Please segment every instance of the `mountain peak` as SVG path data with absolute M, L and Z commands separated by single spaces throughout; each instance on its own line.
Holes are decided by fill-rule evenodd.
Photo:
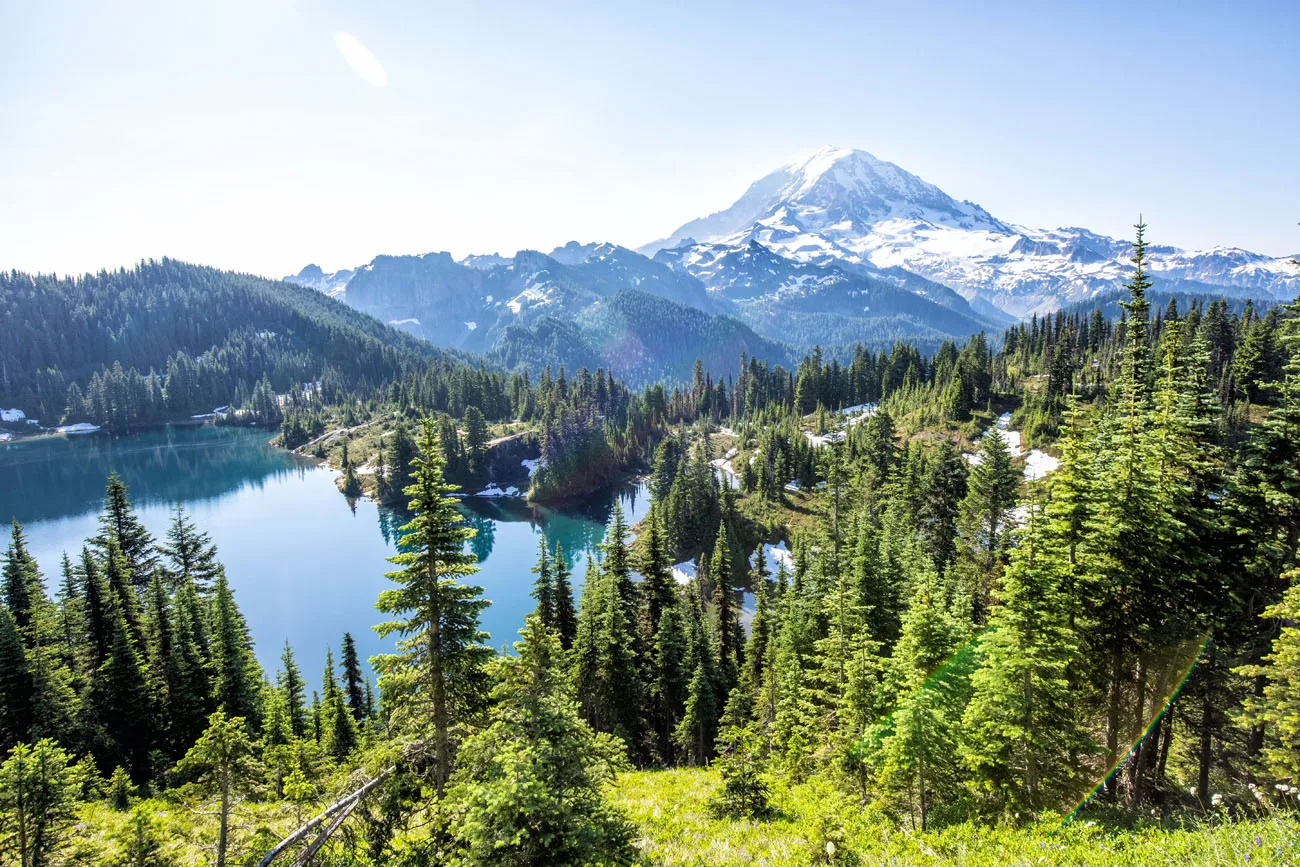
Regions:
M 646 246 L 642 253 L 680 245 L 686 238 L 742 244 L 756 235 L 765 241 L 774 234 L 791 240 L 814 232 L 833 242 L 868 234 L 877 224 L 898 220 L 971 230 L 1009 232 L 1009 227 L 975 204 L 955 200 L 944 191 L 899 167 L 864 150 L 827 145 L 758 179 L 731 207 L 684 225 L 666 239 Z

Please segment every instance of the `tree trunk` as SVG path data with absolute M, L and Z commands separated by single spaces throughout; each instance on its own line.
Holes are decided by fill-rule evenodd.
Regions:
M 1155 784 L 1157 788 L 1164 787 L 1166 780 L 1166 771 L 1167 761 L 1172 742 L 1173 732 L 1174 715 L 1177 704 L 1173 701 L 1168 709 L 1159 752 L 1155 776 Z
M 1114 650 L 1110 664 L 1107 703 L 1106 742 L 1108 775 L 1105 781 L 1104 790 L 1108 798 L 1113 800 L 1116 794 L 1117 782 L 1116 766 L 1118 761 L 1120 709 L 1121 687 L 1120 689 L 1121 657 L 1119 650 Z
M 228 771 L 223 771 L 222 778 L 219 835 L 217 852 L 216 867 L 225 867 L 227 844 L 229 809 L 229 793 L 230 783 Z
M 438 801 L 443 798 L 450 770 L 450 753 L 445 688 L 445 677 L 441 630 L 440 590 L 437 566 L 430 551 L 428 578 L 431 583 L 429 588 L 430 624 L 429 645 L 430 667 L 430 691 L 435 730 L 435 791 Z
M 1210 696 L 1208 690 L 1202 701 L 1202 710 L 1200 726 L 1200 739 L 1198 751 L 1198 770 L 1196 796 L 1202 805 L 1206 804 L 1209 799 L 1209 779 L 1211 771 L 1213 758 L 1212 753 L 1213 733 L 1212 728 L 1214 713 Z

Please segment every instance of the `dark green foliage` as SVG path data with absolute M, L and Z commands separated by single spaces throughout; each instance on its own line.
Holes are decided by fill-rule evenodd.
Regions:
M 26 740 L 34 718 L 33 698 L 34 684 L 22 640 L 12 616 L 7 608 L 0 607 L 0 751 L 6 752 L 17 744 Z
M 605 799 L 600 788 L 624 763 L 625 746 L 605 735 L 596 734 L 580 717 L 564 669 L 563 652 L 554 633 L 530 614 L 515 646 L 515 655 L 497 658 L 493 704 L 486 726 L 464 742 L 449 795 L 461 814 L 454 833 L 469 865 L 550 865 L 631 863 L 632 827 Z
M 347 707 L 354 720 L 359 723 L 366 718 L 366 703 L 363 677 L 354 639 L 350 633 L 345 632 L 341 643 L 341 663 L 343 671 L 342 690 Z
M 120 766 L 127 769 L 134 780 L 141 781 L 147 780 L 151 771 L 149 757 L 154 741 L 154 705 L 141 658 L 124 622 L 115 620 L 111 650 L 105 661 L 92 675 L 87 709 L 93 715 L 92 748 L 100 767 Z
M 645 704 L 637 651 L 635 596 L 629 603 L 623 589 L 632 582 L 617 571 L 620 557 L 611 558 L 607 552 L 606 563 L 599 569 L 589 565 L 578 614 L 577 632 L 572 649 L 573 679 L 581 715 L 596 731 L 615 735 L 627 744 L 635 756 L 640 757 L 643 743 Z M 623 549 L 623 543 L 612 528 L 623 525 L 619 520 L 612 524 L 606 540 L 607 551 Z
M 177 505 L 174 510 L 173 519 L 166 536 L 166 543 L 158 547 L 166 562 L 166 568 L 169 579 L 173 587 L 179 587 L 188 582 L 201 591 L 209 590 L 220 569 L 217 559 L 217 551 L 209 535 L 198 530 L 181 505 Z
M 211 651 L 213 674 L 213 694 L 217 707 L 230 716 L 237 716 L 255 727 L 259 716 L 258 697 L 261 672 L 252 651 L 252 643 L 245 620 L 236 605 L 226 577 L 222 571 L 217 577 L 211 604 Z
M 571 574 L 568 562 L 565 560 L 561 544 L 557 542 L 554 558 L 551 565 L 555 604 L 555 627 L 559 635 L 562 646 L 566 651 L 570 649 L 577 635 L 577 614 L 570 580 Z
M 534 581 L 531 595 L 537 602 L 536 614 L 541 625 L 549 629 L 558 629 L 557 604 L 554 578 L 545 536 L 539 536 L 539 548 L 538 561 L 531 571 L 537 576 Z
M 382 591 L 376 608 L 397 618 L 374 627 L 380 636 L 400 635 L 396 653 L 377 656 L 373 661 L 380 674 L 380 688 L 394 705 L 391 725 L 400 731 L 421 733 L 431 726 L 435 753 L 434 781 L 439 799 L 443 794 L 452 766 L 452 726 L 462 724 L 481 707 L 487 689 L 482 668 L 492 653 L 484 644 L 488 637 L 479 627 L 480 612 L 489 603 L 481 598 L 481 588 L 458 583 L 477 571 L 476 558 L 462 549 L 476 531 L 467 527 L 449 494 L 455 488 L 443 481 L 443 459 L 432 418 L 425 418 L 419 446 L 420 454 L 414 461 L 413 482 L 406 490 L 413 519 L 402 528 L 401 552 L 389 559 L 400 568 L 386 575 L 398 586 Z
M 143 263 L 135 268 L 70 278 L 7 272 L 0 275 L 0 320 L 17 324 L 0 350 L 0 365 L 7 373 L 0 384 L 0 405 L 25 407 L 33 417 L 89 422 L 116 429 L 204 412 L 233 402 L 237 394 L 249 395 L 250 411 L 259 405 L 251 399 L 264 381 L 272 401 L 263 403 L 262 423 L 279 423 L 275 392 L 301 391 L 304 383 L 321 380 L 328 390 L 398 379 L 406 369 L 440 357 L 435 349 L 311 289 L 164 259 Z
M 8 850 L 17 854 L 19 863 L 25 867 L 43 867 L 51 862 L 51 858 L 75 816 L 76 785 L 71 766 L 71 756 L 53 740 L 45 739 L 32 745 L 20 744 L 11 749 L 0 767 L 0 851 Z
M 109 544 L 114 544 L 127 564 L 131 583 L 138 588 L 145 587 L 158 560 L 154 540 L 134 513 L 125 484 L 114 474 L 109 477 L 104 504 L 104 511 L 100 519 L 101 533 L 95 539 L 96 546 L 106 557 Z
M 277 686 L 283 697 L 293 735 L 302 738 L 307 732 L 307 709 L 305 701 L 305 683 L 300 669 L 297 664 L 290 646 L 286 641 L 281 657 L 281 669 L 277 674 Z

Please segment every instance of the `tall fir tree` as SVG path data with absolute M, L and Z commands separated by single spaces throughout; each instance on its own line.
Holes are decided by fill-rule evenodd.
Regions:
M 544 535 L 539 535 L 538 556 L 537 562 L 531 570 L 535 576 L 531 596 L 537 602 L 536 613 L 541 626 L 550 629 L 557 629 L 557 611 L 555 587 L 547 541 Z
M 401 708 L 401 716 L 394 722 L 404 731 L 419 732 L 427 721 L 431 727 L 434 752 L 434 782 L 437 798 L 443 798 L 452 767 L 453 728 L 465 723 L 480 710 L 486 698 L 486 683 L 483 667 L 492 654 L 480 625 L 481 612 L 489 603 L 481 598 L 482 588 L 458 582 L 478 571 L 476 558 L 463 549 L 476 532 L 468 527 L 449 494 L 456 489 L 442 478 L 444 462 L 432 417 L 423 421 L 418 455 L 413 462 L 413 480 L 406 490 L 413 519 L 402 528 L 401 552 L 388 559 L 399 568 L 386 576 L 398 586 L 381 591 L 376 608 L 396 618 L 375 626 L 378 636 L 400 635 L 396 652 L 375 657 L 382 690 Z
M 208 534 L 200 531 L 186 512 L 182 504 L 174 507 L 172 521 L 167 531 L 165 543 L 159 546 L 159 551 L 166 562 L 165 567 L 172 587 L 176 588 L 186 581 L 192 582 L 199 591 L 210 590 L 220 568 L 217 558 L 217 550 Z
M 552 577 L 554 588 L 556 627 L 563 648 L 568 651 L 572 646 L 577 634 L 577 614 L 570 579 L 572 575 L 569 564 L 565 558 L 561 543 L 557 541 L 552 566 Z
M 341 644 L 341 664 L 343 672 L 343 680 L 342 687 L 345 700 L 349 711 L 356 722 L 360 724 L 366 717 L 365 684 L 355 642 L 350 632 L 345 632 Z
M 302 737 L 307 733 L 308 717 L 306 702 L 306 684 L 287 639 L 281 654 L 281 667 L 277 675 L 277 687 L 283 697 L 293 736 Z
M 125 485 L 117 474 L 109 475 L 104 502 L 104 510 L 100 518 L 100 534 L 93 540 L 103 556 L 108 557 L 108 544 L 113 541 L 126 561 L 132 583 L 138 588 L 144 589 L 158 560 L 154 540 L 135 513 Z

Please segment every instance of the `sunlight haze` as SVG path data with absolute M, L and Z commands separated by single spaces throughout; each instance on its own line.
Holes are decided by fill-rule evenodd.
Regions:
M 635 248 L 734 201 L 758 177 L 825 144 L 863 148 L 1012 223 L 1038 228 L 1075 225 L 1123 238 L 1140 210 L 1152 224 L 1152 240 L 1192 248 L 1233 245 L 1277 256 L 1300 250 L 1296 208 L 1300 121 L 1289 105 L 1300 68 L 1293 42 L 1300 16 L 1293 4 L 1243 3 L 1226 22 L 1199 15 L 1200 4 L 1090 4 L 1086 13 L 1030 4 L 984 12 L 962 4 L 674 4 L 634 10 L 615 4 L 385 4 L 286 2 L 78 4 L 59 1 L 4 5 L 0 21 L 0 267 L 66 273 L 168 256 L 277 277 L 315 261 L 327 270 L 360 265 L 379 253 L 512 253 L 521 248 L 549 249 L 570 240 L 607 240 Z

